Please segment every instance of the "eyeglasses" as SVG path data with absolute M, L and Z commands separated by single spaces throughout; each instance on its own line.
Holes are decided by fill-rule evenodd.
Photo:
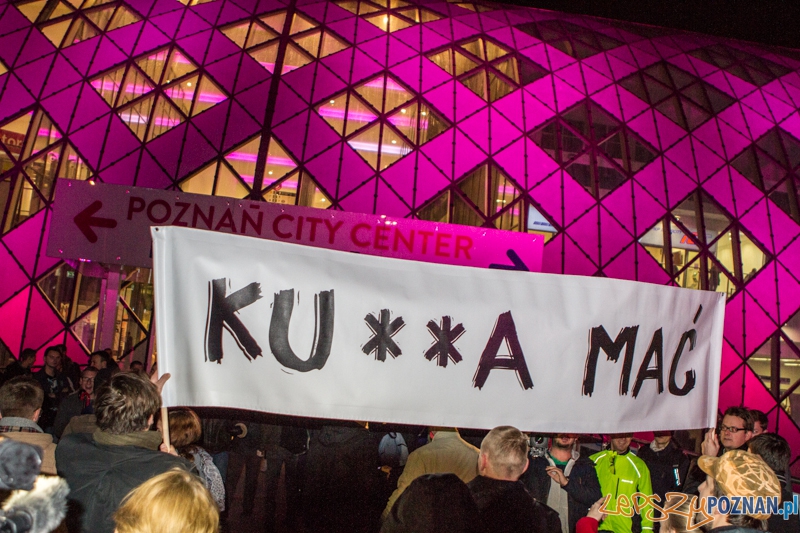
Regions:
M 720 430 L 722 432 L 728 432 L 734 434 L 736 434 L 741 431 L 746 431 L 746 429 L 744 428 L 725 426 L 727 425 L 721 425 Z
M 80 380 L 83 381 L 89 381 L 94 382 L 95 378 L 93 377 L 81 377 Z

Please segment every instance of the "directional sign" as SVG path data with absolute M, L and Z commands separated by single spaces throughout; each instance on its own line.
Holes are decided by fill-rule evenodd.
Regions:
M 228 198 L 72 180 L 58 179 L 47 254 L 52 257 L 93 260 L 105 263 L 151 267 L 151 226 L 174 225 L 290 242 L 359 253 L 439 263 L 528 271 L 541 271 L 543 239 L 540 235 L 406 219 Z

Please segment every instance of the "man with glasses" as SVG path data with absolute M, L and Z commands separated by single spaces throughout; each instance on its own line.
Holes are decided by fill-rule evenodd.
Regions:
M 91 366 L 82 371 L 79 383 L 79 390 L 65 398 L 61 403 L 58 410 L 53 427 L 56 437 L 61 438 L 62 434 L 72 418 L 76 416 L 88 414 L 93 414 L 93 409 L 95 385 L 95 378 L 99 370 Z
M 702 455 L 718 457 L 731 450 L 747 450 L 747 444 L 753 435 L 753 416 L 749 409 L 742 407 L 729 407 L 725 412 L 719 427 L 719 432 L 712 428 L 707 431 L 701 447 Z M 699 486 L 706 480 L 706 475 L 694 461 L 685 482 L 683 492 L 690 495 L 698 495 Z

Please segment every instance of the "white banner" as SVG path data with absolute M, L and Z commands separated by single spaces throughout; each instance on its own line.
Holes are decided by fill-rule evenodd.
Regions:
M 608 279 L 472 268 L 377 257 L 177 227 L 153 228 L 159 370 L 173 374 L 163 393 L 166 406 L 220 406 L 312 417 L 481 428 L 510 424 L 527 431 L 593 433 L 713 427 L 716 423 L 724 308 L 724 294 Z

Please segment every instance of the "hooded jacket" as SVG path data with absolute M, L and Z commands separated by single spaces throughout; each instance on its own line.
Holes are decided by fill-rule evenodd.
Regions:
M 592 455 L 591 459 L 594 463 L 601 490 L 603 496 L 610 495 L 609 510 L 616 510 L 619 497 L 625 495 L 629 500 L 633 494 L 639 492 L 649 496 L 653 494 L 649 470 L 642 460 L 628 450 L 623 455 L 608 449 Z M 650 507 L 646 506 L 638 513 L 634 513 L 632 517 L 627 517 L 622 514 L 609 514 L 600 525 L 600 531 L 612 531 L 616 533 L 651 533 L 653 529 L 653 521 L 647 518 L 646 513 L 653 511 Z

